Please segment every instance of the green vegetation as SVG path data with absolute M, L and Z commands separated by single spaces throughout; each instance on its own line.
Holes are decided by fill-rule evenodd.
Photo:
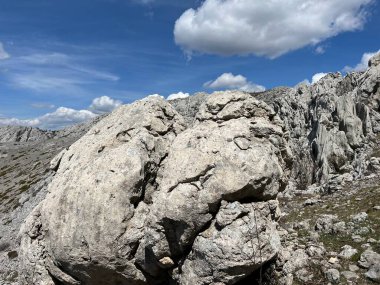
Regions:
M 365 249 L 361 245 L 366 243 L 371 238 L 376 240 L 380 240 L 380 210 L 375 210 L 373 206 L 380 206 L 380 186 L 370 187 L 357 186 L 357 190 L 350 189 L 331 195 L 321 196 L 322 203 L 318 203 L 310 206 L 303 206 L 304 201 L 311 197 L 307 196 L 298 196 L 294 197 L 290 200 L 280 201 L 293 206 L 289 214 L 280 221 L 281 225 L 286 228 L 291 224 L 295 224 L 305 220 L 309 220 L 310 227 L 313 228 L 318 218 L 325 214 L 336 215 L 338 221 L 342 221 L 348 224 L 352 222 L 352 216 L 359 214 L 358 213 L 365 212 L 368 216 L 366 220 L 354 226 L 354 231 L 352 232 L 335 234 L 327 233 L 320 233 L 318 242 L 322 242 L 327 252 L 334 252 L 339 253 L 344 245 L 349 245 L 358 250 L 358 252 L 348 260 L 341 259 L 339 263 L 342 267 L 341 271 L 348 270 L 349 264 L 356 264 Z M 309 283 L 302 282 L 298 280 L 293 284 L 325 284 L 324 275 L 320 266 L 314 264 L 310 264 L 307 269 L 313 276 L 313 281 Z M 298 242 L 306 245 L 309 237 L 309 232 L 304 229 L 297 229 L 298 238 Z M 352 239 L 353 232 L 366 226 L 370 232 L 359 233 L 362 240 L 359 242 Z M 364 269 L 360 269 L 358 273 L 360 277 L 356 284 L 375 284 L 363 277 Z M 373 250 L 380 252 L 380 243 L 372 243 L 371 246 Z M 342 276 L 340 284 L 348 284 L 346 280 Z M 329 258 L 323 257 L 327 260 Z

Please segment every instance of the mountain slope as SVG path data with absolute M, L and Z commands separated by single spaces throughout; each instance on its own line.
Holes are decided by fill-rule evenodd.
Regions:
M 66 148 L 54 161 L 50 171 L 25 193 L 31 204 L 21 203 L 17 195 L 21 188 L 11 192 L 12 206 L 6 209 L 2 227 L 13 226 L 0 240 L 2 274 L 5 284 L 18 281 L 23 284 L 257 284 L 261 281 L 270 284 L 312 284 L 337 281 L 370 284 L 376 278 L 377 263 L 367 259 L 377 259 L 379 232 L 379 208 L 380 162 L 380 53 L 370 60 L 370 68 L 365 72 L 346 75 L 330 74 L 311 86 L 302 85 L 295 88 L 277 88 L 264 92 L 251 94 L 231 91 L 202 94 L 169 102 L 155 98 L 123 106 L 93 125 L 81 128 L 77 136 L 70 138 L 76 127 L 47 138 L 46 143 L 53 152 Z M 16 169 L 25 169 L 35 157 L 18 158 Z M 4 177 L 3 186 L 18 181 L 14 175 Z M 17 240 L 15 233 L 21 222 L 28 215 Z M 339 254 L 342 246 L 354 255 L 347 258 L 348 253 Z M 46 169 L 50 154 L 44 160 L 41 170 Z M 14 141 L 24 136 L 7 136 Z M 354 268 L 359 258 L 360 269 Z M 6 161 L 7 168 L 14 162 Z M 19 274 L 14 273 L 19 265 Z

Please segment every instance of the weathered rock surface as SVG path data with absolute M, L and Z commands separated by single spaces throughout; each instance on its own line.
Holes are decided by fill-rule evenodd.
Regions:
M 190 254 L 186 259 L 183 266 L 180 281 L 181 284 L 212 284 L 219 282 L 222 284 L 234 284 L 259 268 L 266 262 L 273 259 L 281 248 L 280 239 L 273 218 L 278 218 L 278 203 L 274 200 L 267 202 L 244 204 L 237 202 L 230 203 L 224 202 L 211 226 L 197 237 L 195 241 Z
M 370 249 L 368 249 L 362 253 L 360 257 L 360 259 L 358 263 L 361 267 L 365 268 L 369 268 L 373 265 L 378 264 L 380 264 L 380 254 L 377 253 Z
M 323 190 L 335 191 L 339 190 L 353 179 L 360 179 L 371 173 L 376 172 L 377 160 L 371 158 L 374 149 L 378 149 L 378 145 L 374 139 L 380 131 L 380 91 L 379 87 L 380 77 L 380 67 L 377 63 L 378 54 L 372 59 L 373 63 L 365 73 L 353 73 L 343 77 L 340 73 L 329 74 L 311 86 L 302 85 L 295 88 L 279 88 L 253 95 L 257 98 L 266 102 L 273 107 L 277 114 L 284 122 L 290 138 L 289 145 L 294 155 L 294 161 L 289 189 L 305 189 L 314 183 L 320 184 Z
M 87 123 L 74 127 L 58 131 L 45 131 L 34 129 L 19 127 L 0 127 L 0 141 L 0 184 L 0 284 L 16 284 L 18 279 L 19 251 L 19 244 L 20 240 L 18 234 L 21 225 L 34 208 L 45 198 L 47 191 L 47 186 L 54 175 L 54 171 L 49 169 L 50 162 L 54 156 L 62 150 L 67 148 L 80 137 L 89 130 L 92 125 L 100 119 L 96 119 Z M 59 163 L 58 159 L 55 163 Z
M 22 257 L 21 284 L 41 284 L 57 280 L 66 284 L 131 284 L 158 283 L 167 284 L 171 279 L 183 284 L 191 284 L 194 275 L 198 276 L 200 285 L 215 282 L 236 283 L 276 256 L 280 248 L 280 243 L 275 222 L 279 215 L 275 199 L 279 191 L 285 188 L 291 165 L 291 154 L 283 134 L 283 125 L 272 109 L 248 94 L 236 92 L 223 92 L 209 96 L 198 112 L 194 125 L 184 131 L 184 119 L 163 99 L 153 99 L 122 107 L 101 121 L 63 154 L 56 174 L 49 186 L 49 195 L 30 215 L 22 231 Z M 210 270 L 201 274 L 192 264 L 203 264 L 216 271 L 210 275 Z M 224 256 L 219 253 L 228 251 L 231 259 L 227 262 L 219 263 Z M 213 269 L 216 264 L 220 264 L 218 272 Z M 199 260 L 199 255 L 208 257 Z M 253 201 L 269 201 L 257 203 Z

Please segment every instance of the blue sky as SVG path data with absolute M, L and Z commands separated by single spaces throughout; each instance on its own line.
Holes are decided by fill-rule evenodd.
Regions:
M 190 93 L 223 89 L 261 90 L 279 86 L 293 86 L 305 79 L 311 81 L 314 74 L 335 71 L 347 71 L 358 68 L 364 54 L 378 51 L 380 47 L 380 8 L 377 0 L 323 0 L 319 1 L 303 0 L 284 1 L 266 0 L 92 0 L 0 0 L 0 123 L 32 125 L 44 128 L 55 128 L 88 119 L 97 114 L 108 111 L 122 103 L 129 103 L 151 94 L 159 94 L 165 97 L 177 92 Z

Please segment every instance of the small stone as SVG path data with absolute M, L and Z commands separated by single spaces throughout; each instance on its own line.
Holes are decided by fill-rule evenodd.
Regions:
M 357 243 L 359 243 L 363 241 L 363 238 L 361 236 L 357 235 L 353 235 L 352 238 L 353 241 Z
M 380 264 L 373 264 L 369 269 L 369 271 L 364 274 L 365 276 L 375 282 L 380 283 Z
M 332 231 L 334 233 L 342 233 L 346 231 L 346 223 L 344 222 L 339 222 L 337 224 L 336 222 L 333 226 Z
M 339 257 L 343 259 L 349 259 L 357 253 L 359 252 L 354 248 L 348 245 L 346 245 L 342 247 L 342 251 L 339 253 Z
M 328 262 L 332 264 L 334 264 L 338 262 L 338 258 L 334 257 L 331 257 Z
M 359 267 L 357 265 L 351 264 L 349 266 L 349 270 L 355 272 L 359 270 Z
M 333 284 L 338 284 L 340 280 L 340 274 L 338 270 L 336 269 L 329 269 L 325 272 L 325 276 L 327 280 Z
M 174 264 L 173 260 L 169 257 L 165 257 L 159 260 L 160 265 L 164 268 L 169 268 L 173 266 Z
M 311 246 L 308 247 L 306 251 L 307 253 L 310 257 L 317 257 L 321 258 L 325 253 L 325 249 L 324 247 L 311 245 Z
M 361 247 L 361 248 L 366 249 L 370 248 L 372 246 L 368 243 L 364 243 L 366 244 L 362 244 Z
M 325 215 L 321 215 L 317 220 L 315 225 L 315 229 L 318 231 L 326 232 L 327 233 L 331 232 L 335 221 L 337 220 L 337 216 L 335 215 L 323 214 Z
M 368 215 L 364 212 L 362 212 L 358 214 L 351 217 L 352 221 L 355 223 L 360 223 L 365 221 L 368 217 Z
M 304 267 L 303 269 L 299 270 L 295 273 L 296 278 L 304 283 L 306 283 L 312 280 L 313 278 L 313 274 L 309 273 Z
M 318 203 L 321 202 L 320 200 L 311 198 L 306 200 L 305 199 L 304 206 L 310 206 Z
M 359 266 L 360 266 L 364 268 L 368 268 L 375 264 L 380 264 L 380 254 L 379 254 L 375 252 L 370 249 L 368 249 L 362 253 L 358 262 Z
M 380 210 L 380 205 L 378 206 L 374 206 L 373 209 L 378 210 Z
M 361 227 L 356 231 L 355 232 L 355 233 L 361 235 L 365 235 L 369 233 L 370 231 L 368 227 Z
M 374 240 L 376 239 L 370 238 L 366 241 L 369 243 L 375 243 L 378 241 Z
M 344 271 L 341 273 L 343 277 L 347 280 L 354 280 L 359 278 L 359 277 L 356 273 L 349 271 Z

